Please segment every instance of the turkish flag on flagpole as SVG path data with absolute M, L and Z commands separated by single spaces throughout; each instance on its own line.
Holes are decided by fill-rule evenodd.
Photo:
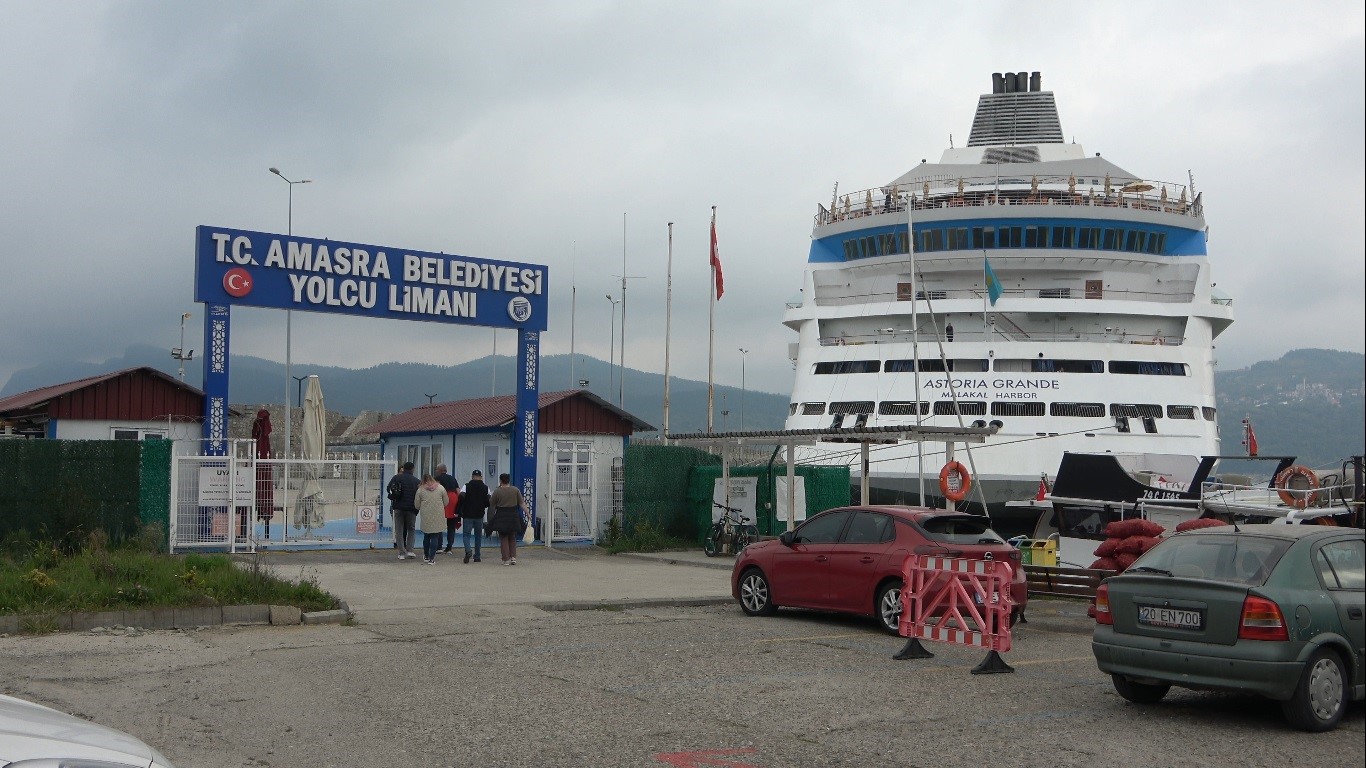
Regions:
M 1248 456 L 1258 456 L 1258 445 L 1250 420 L 1247 424 L 1247 442 Z
M 714 276 L 715 288 L 715 295 L 717 299 L 722 297 L 724 290 L 724 282 L 721 263 L 719 257 L 719 253 L 715 219 L 714 212 L 711 224 L 710 239 L 710 261 Z

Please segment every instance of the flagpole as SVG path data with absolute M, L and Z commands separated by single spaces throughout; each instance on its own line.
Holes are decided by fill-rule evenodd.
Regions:
M 915 252 L 915 241 L 913 227 L 913 200 L 907 199 L 908 215 L 908 251 L 911 274 L 913 368 L 913 376 L 917 431 L 916 440 L 917 449 L 918 503 L 922 506 L 926 506 L 925 493 L 923 441 L 921 431 L 924 412 L 921 405 L 920 374 L 920 361 L 918 349 L 919 324 L 918 319 L 918 290 L 919 278 L 916 271 Z
M 672 253 L 672 232 L 673 222 L 668 222 L 668 246 L 666 268 L 666 325 L 664 371 L 663 424 L 664 444 L 668 445 L 670 405 L 670 348 L 671 326 L 671 304 L 672 286 L 671 275 Z
M 716 206 L 712 206 L 712 210 L 710 243 L 711 253 L 710 265 L 712 279 L 708 287 L 709 303 L 709 333 L 708 358 L 707 433 L 713 433 L 714 421 L 714 312 L 716 294 L 715 288 L 716 268 L 715 257 L 716 242 L 715 238 Z
M 621 326 L 619 364 L 619 396 L 618 407 L 624 409 L 624 388 L 625 368 L 624 363 L 626 316 L 626 296 L 627 282 L 626 259 L 626 213 L 623 211 L 623 263 L 621 281 L 622 296 L 621 301 Z

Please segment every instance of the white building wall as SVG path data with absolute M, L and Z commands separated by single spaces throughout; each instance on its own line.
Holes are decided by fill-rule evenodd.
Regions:
M 106 440 L 115 439 L 115 430 L 137 430 L 143 438 L 183 440 L 198 440 L 201 434 L 201 429 L 199 423 L 158 420 L 149 421 L 129 420 L 108 420 L 56 419 L 55 424 L 55 438 L 71 440 Z

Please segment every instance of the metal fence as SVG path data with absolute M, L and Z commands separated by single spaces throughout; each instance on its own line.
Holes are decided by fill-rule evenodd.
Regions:
M 170 546 L 172 550 L 203 549 L 250 552 L 262 547 L 302 545 L 345 547 L 387 547 L 392 541 L 392 524 L 384 518 L 383 480 L 395 473 L 394 461 L 330 457 L 320 460 L 254 458 L 248 445 L 234 445 L 229 456 L 179 455 L 173 458 L 171 485 Z

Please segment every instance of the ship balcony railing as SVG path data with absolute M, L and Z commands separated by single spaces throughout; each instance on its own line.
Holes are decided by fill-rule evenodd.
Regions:
M 1105 299 L 1113 301 L 1133 301 L 1170 304 L 1191 303 L 1196 295 L 1190 290 L 1167 291 L 1106 289 L 1088 292 L 1082 287 L 1069 287 L 1006 288 L 1002 292 L 1001 299 L 1022 298 L 1037 300 Z M 911 297 L 894 291 L 881 291 L 870 293 L 849 293 L 818 289 L 815 298 L 816 306 L 844 306 L 873 303 L 907 302 Z M 974 300 L 980 303 L 986 299 L 986 293 L 982 288 L 970 289 L 940 290 L 931 289 L 928 298 L 932 301 Z M 1212 302 L 1224 305 L 1232 304 L 1230 299 L 1217 299 Z M 916 292 L 916 299 L 923 302 L 926 298 L 925 292 Z M 787 303 L 788 309 L 804 306 L 801 302 Z
M 1147 346 L 1182 346 L 1186 342 L 1183 336 L 1152 331 L 1147 332 L 1116 329 L 1109 331 L 1044 330 L 1040 329 L 1006 328 L 997 326 L 987 330 L 951 330 L 942 327 L 937 331 L 923 326 L 918 333 L 908 329 L 878 329 L 870 333 L 819 337 L 819 346 L 852 346 L 876 344 L 905 344 L 913 341 L 923 344 L 966 342 L 994 342 L 1007 341 L 1053 343 L 1074 343 L 1079 342 L 1121 344 Z
M 1105 207 L 1152 211 L 1198 218 L 1203 217 L 1202 193 L 1189 198 L 1187 186 L 1168 182 L 1127 179 L 1103 179 L 1049 176 L 1026 179 L 991 177 L 939 178 L 923 181 L 918 185 L 894 185 L 863 190 L 836 196 L 829 207 L 819 204 L 814 225 L 820 226 L 844 220 L 888 213 L 904 213 L 908 207 L 914 210 L 933 210 L 963 207 L 1013 206 L 1024 205 Z M 1083 184 L 1087 191 L 1079 191 Z

